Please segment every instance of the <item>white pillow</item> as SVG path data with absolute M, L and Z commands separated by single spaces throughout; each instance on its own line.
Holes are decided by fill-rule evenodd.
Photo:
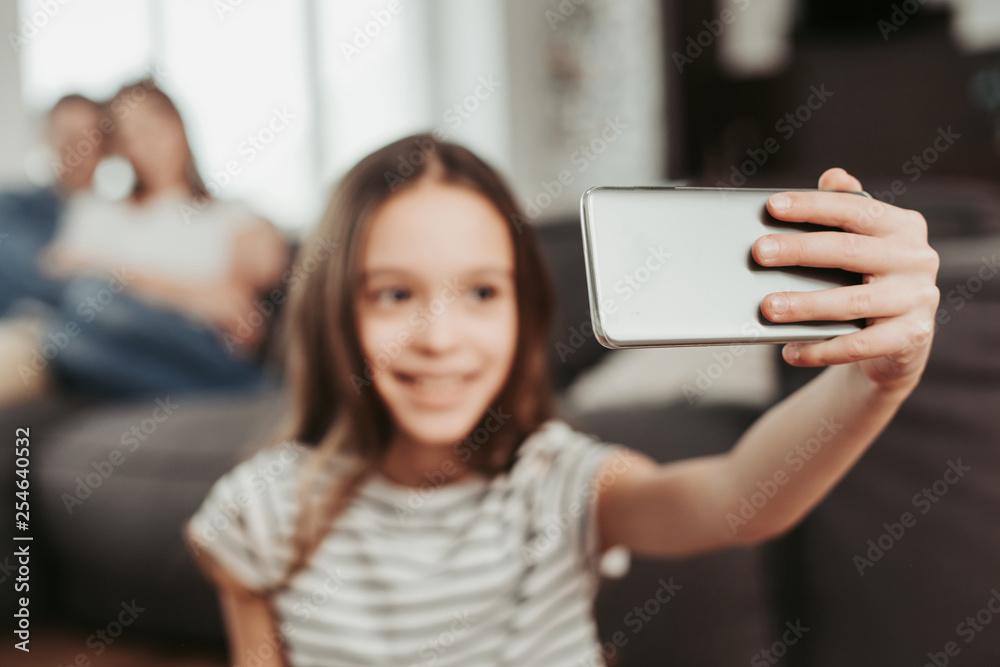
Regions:
M 692 405 L 702 403 L 736 403 L 761 407 L 769 406 L 776 399 L 778 382 L 776 365 L 778 352 L 772 345 L 724 346 L 672 348 L 656 348 L 612 351 L 598 364 L 581 374 L 566 391 L 566 408 L 572 412 L 583 412 L 644 405 L 664 405 L 677 402 Z

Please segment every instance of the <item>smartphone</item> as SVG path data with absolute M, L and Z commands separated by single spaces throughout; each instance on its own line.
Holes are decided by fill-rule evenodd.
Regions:
M 597 339 L 608 348 L 627 348 L 775 343 L 823 340 L 862 329 L 864 321 L 816 321 L 797 323 L 773 323 L 764 317 L 759 307 L 766 294 L 782 291 L 810 291 L 862 283 L 862 275 L 838 269 L 803 267 L 762 267 L 750 255 L 754 241 L 765 234 L 793 234 L 837 229 L 823 225 L 781 222 L 768 213 L 765 203 L 771 194 L 790 190 L 684 187 L 597 187 L 587 190 L 581 198 L 581 218 L 592 323 Z

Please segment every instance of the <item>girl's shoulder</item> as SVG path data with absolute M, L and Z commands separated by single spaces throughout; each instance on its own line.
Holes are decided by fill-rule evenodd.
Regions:
M 545 493 L 554 493 L 563 496 L 563 502 L 587 498 L 592 500 L 600 483 L 598 479 L 604 464 L 617 455 L 621 456 L 625 449 L 617 445 L 606 443 L 595 437 L 577 430 L 564 421 L 554 419 L 546 422 L 523 442 L 517 453 L 515 463 L 511 470 L 510 481 L 515 486 L 526 486 Z
M 551 419 L 543 424 L 523 442 L 517 452 L 515 468 L 520 466 L 539 467 L 549 467 L 585 457 L 602 457 L 613 453 L 617 447 L 576 429 L 561 419 Z
M 311 449 L 292 441 L 276 444 L 261 449 L 235 466 L 215 483 L 212 493 L 220 497 L 219 500 L 234 500 L 242 494 L 257 497 L 267 497 L 271 500 L 281 496 L 286 496 L 295 488 L 299 470 L 304 460 L 312 454 Z M 245 498 L 242 505 L 250 505 Z
M 264 475 L 269 479 L 277 481 L 292 477 L 305 458 L 309 457 L 312 452 L 310 448 L 294 441 L 286 441 L 279 444 L 270 445 L 262 448 L 235 466 L 227 475 L 240 478 L 251 478 L 255 476 Z
M 577 447 L 587 441 L 597 442 L 596 438 L 577 430 L 565 421 L 556 417 L 545 422 L 525 440 L 520 451 L 519 456 L 529 453 L 542 452 L 554 452 L 566 447 Z
M 559 545 L 564 545 L 579 558 L 589 575 L 596 576 L 600 558 L 596 506 L 600 493 L 608 481 L 606 476 L 614 459 L 625 454 L 625 448 L 604 442 L 578 430 L 561 420 L 549 420 L 522 443 L 510 473 L 510 484 L 521 491 L 533 525 L 533 536 L 525 546 L 524 553 L 533 563 L 560 552 Z
M 299 471 L 304 460 L 312 454 L 310 449 L 294 442 L 264 448 L 237 465 L 215 482 L 201 506 L 188 523 L 186 529 L 188 538 L 197 553 L 206 552 L 210 557 L 251 590 L 262 590 L 275 582 L 283 572 L 297 512 Z

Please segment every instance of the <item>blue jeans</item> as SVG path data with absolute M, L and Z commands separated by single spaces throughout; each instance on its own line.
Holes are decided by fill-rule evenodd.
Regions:
M 0 192 L 0 317 L 7 315 L 14 303 L 23 298 L 32 298 L 53 306 L 58 302 L 64 282 L 48 277 L 39 270 L 37 264 L 39 253 L 51 240 L 64 207 L 63 199 L 55 190 L 48 188 L 17 192 Z
M 260 361 L 233 355 L 215 330 L 178 312 L 150 305 L 122 291 L 114 291 L 107 280 L 97 277 L 83 277 L 70 280 L 64 290 L 58 306 L 46 323 L 46 340 L 42 352 L 58 385 L 72 392 L 108 398 L 153 396 L 169 393 L 192 393 L 216 390 L 252 390 L 262 387 L 268 381 Z
M 179 313 L 148 304 L 123 291 L 114 291 L 106 280 L 92 276 L 67 280 L 50 278 L 37 268 L 38 253 L 51 241 L 65 205 L 61 196 L 53 189 L 38 189 L 33 191 L 0 193 L 0 318 L 7 314 L 18 300 L 28 297 L 48 305 L 51 313 L 46 324 L 46 336 L 36 350 L 34 366 L 48 365 L 58 385 L 73 392 L 105 397 L 123 397 L 222 389 L 256 388 L 265 379 L 259 361 L 231 355 L 216 331 Z

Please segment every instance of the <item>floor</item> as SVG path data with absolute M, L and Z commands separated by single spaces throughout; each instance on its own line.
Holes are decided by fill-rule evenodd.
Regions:
M 153 643 L 128 642 L 124 638 L 110 645 L 87 643 L 89 633 L 76 629 L 51 629 L 32 630 L 29 654 L 16 650 L 6 640 L 0 652 L 0 664 L 14 667 L 226 667 L 227 663 L 223 655 L 215 654 L 204 649 L 160 646 Z

